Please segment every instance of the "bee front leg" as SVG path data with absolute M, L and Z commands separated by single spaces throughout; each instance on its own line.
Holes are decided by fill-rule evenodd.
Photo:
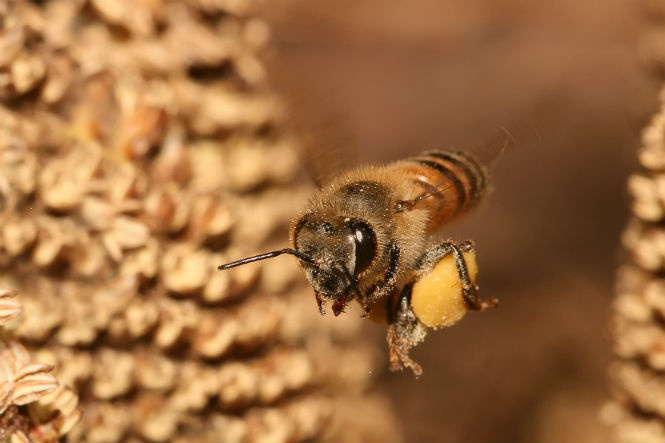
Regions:
M 421 270 L 429 271 L 441 260 L 448 255 L 453 254 L 460 280 L 462 284 L 462 294 L 469 309 L 480 311 L 496 306 L 499 300 L 493 297 L 485 301 L 480 300 L 478 296 L 479 287 L 471 281 L 463 252 L 476 252 L 472 241 L 468 240 L 458 245 L 451 241 L 436 246 L 427 251 L 420 259 L 417 266 Z
M 387 340 L 389 348 L 390 358 L 390 371 L 400 371 L 405 367 L 410 368 L 417 377 L 422 374 L 422 366 L 410 358 L 409 354 L 409 350 L 425 339 L 426 329 L 418 320 L 410 306 L 410 301 L 412 285 L 408 285 L 403 289 L 398 298 L 397 303 L 393 304 L 394 308 L 389 310 L 389 324 L 387 334 Z
M 368 294 L 362 299 L 358 299 L 365 312 L 363 316 L 366 317 L 370 312 L 372 303 L 379 299 L 387 297 L 392 292 L 397 276 L 398 268 L 400 260 L 400 250 L 395 241 L 391 241 L 388 245 L 389 249 L 389 262 L 388 267 L 382 279 L 373 286 Z

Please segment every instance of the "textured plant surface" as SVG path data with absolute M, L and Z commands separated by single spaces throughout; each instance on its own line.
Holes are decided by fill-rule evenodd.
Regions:
M 665 298 L 665 280 L 662 273 L 665 268 L 665 230 L 662 225 L 665 220 L 665 131 L 665 116 L 662 109 L 643 133 L 643 146 L 638 154 L 642 171 L 631 176 L 629 182 L 629 189 L 633 199 L 631 220 L 623 235 L 623 242 L 633 260 L 620 269 L 615 306 L 614 331 L 616 339 L 615 352 L 620 359 L 613 364 L 611 371 L 614 380 L 616 402 L 604 408 L 604 418 L 615 427 L 617 441 L 665 441 Z
M 247 2 L 218 0 L 110 0 L 29 2 L 0 0 L 0 282 L 19 291 L 23 314 L 12 329 L 12 340 L 2 346 L 1 393 L 0 441 L 54 440 L 68 430 L 68 441 L 306 441 L 330 439 L 384 440 L 397 432 L 382 398 L 366 394 L 375 358 L 367 343 L 357 340 L 359 320 L 353 316 L 338 322 L 321 321 L 295 263 L 277 260 L 223 273 L 214 270 L 221 262 L 287 242 L 285 226 L 307 194 L 294 180 L 298 166 L 290 141 L 280 130 L 281 106 L 266 86 L 259 52 L 269 36 L 266 25 L 251 16 Z M 81 419 L 58 422 L 57 433 L 44 438 L 24 430 L 47 414 L 26 413 L 20 406 L 46 394 L 63 396 L 53 377 L 79 394 Z M 0 319 L 12 317 L 17 306 L 12 297 L 0 297 Z M 20 383 L 38 377 L 38 394 L 25 393 Z M 354 417 L 358 410 L 375 420 L 371 427 Z M 25 345 L 40 364 L 32 363 L 19 341 Z

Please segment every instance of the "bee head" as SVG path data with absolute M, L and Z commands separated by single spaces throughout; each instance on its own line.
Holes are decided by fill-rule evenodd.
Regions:
M 370 267 L 376 255 L 376 237 L 373 230 L 368 223 L 360 219 L 342 216 L 325 218 L 313 213 L 308 213 L 300 219 L 293 230 L 293 243 L 297 251 L 311 258 L 315 264 L 302 262 L 307 277 L 317 294 L 323 298 L 335 302 L 348 298 L 352 298 L 354 293 L 359 293 L 358 282 L 358 277 Z
M 305 270 L 306 277 L 312 285 L 322 312 L 322 301 L 333 301 L 333 311 L 337 314 L 343 311 L 347 301 L 362 293 L 358 285 L 358 277 L 372 265 L 377 254 L 377 246 L 375 232 L 366 221 L 356 218 L 342 216 L 325 218 L 313 213 L 308 213 L 299 219 L 293 230 L 292 238 L 295 249 L 284 249 L 246 258 L 219 266 L 218 269 L 222 270 L 273 257 L 286 253 L 297 257 Z

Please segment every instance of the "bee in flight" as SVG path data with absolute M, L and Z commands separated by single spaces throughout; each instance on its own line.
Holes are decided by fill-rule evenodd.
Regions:
M 349 302 L 355 299 L 363 308 L 366 316 L 385 319 L 387 323 L 391 370 L 398 370 L 409 366 L 417 376 L 423 372 L 421 366 L 409 357 L 408 350 L 424 339 L 428 327 L 448 326 L 458 321 L 468 309 L 482 311 L 497 304 L 497 299 L 480 300 L 475 282 L 476 268 L 474 246 L 471 241 L 434 243 L 428 238 L 447 222 L 473 208 L 487 192 L 487 171 L 469 154 L 453 151 L 429 151 L 421 155 L 381 166 L 367 166 L 353 169 L 334 178 L 312 198 L 304 212 L 294 220 L 290 233 L 292 247 L 246 258 L 219 266 L 220 270 L 286 254 L 294 255 L 303 267 L 307 278 L 313 287 L 319 310 L 324 315 L 326 303 L 330 303 L 334 316 L 342 313 Z

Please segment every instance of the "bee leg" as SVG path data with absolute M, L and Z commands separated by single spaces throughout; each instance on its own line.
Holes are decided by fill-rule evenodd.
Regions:
M 396 202 L 395 207 L 395 212 L 400 213 L 405 211 L 409 211 L 413 210 L 418 203 L 423 200 L 432 197 L 439 195 L 441 191 L 434 188 L 430 190 L 419 195 L 415 198 L 410 200 L 400 200 Z
M 458 271 L 463 287 L 463 295 L 468 306 L 473 310 L 483 311 L 488 308 L 495 307 L 498 303 L 498 299 L 494 297 L 484 301 L 481 301 L 478 297 L 478 293 L 479 289 L 477 285 L 472 284 L 468 272 L 465 259 L 462 253 L 465 252 L 475 252 L 475 247 L 471 239 L 456 245 L 450 242 L 455 259 Z
M 389 325 L 387 333 L 387 340 L 389 348 L 390 358 L 390 371 L 400 371 L 405 367 L 410 368 L 417 377 L 422 374 L 422 367 L 409 357 L 409 350 L 423 340 L 426 334 L 426 330 L 422 324 L 418 321 L 410 306 L 410 300 L 412 285 L 407 285 L 399 296 L 398 302 L 394 309 L 389 309 Z
M 325 315 L 325 308 L 323 299 L 321 295 L 317 292 L 315 292 L 315 297 L 319 311 L 322 316 Z
M 396 280 L 400 257 L 400 250 L 395 241 L 391 241 L 389 244 L 389 262 L 388 267 L 381 281 L 380 281 L 373 286 L 370 292 L 361 303 L 367 312 L 369 312 L 370 304 L 379 299 L 386 297 L 391 291 Z
M 477 285 L 473 284 L 469 276 L 468 269 L 462 252 L 475 252 L 474 243 L 469 240 L 458 245 L 450 241 L 437 246 L 427 251 L 419 261 L 418 268 L 430 270 L 438 262 L 449 254 L 453 254 L 462 286 L 462 293 L 466 303 L 471 310 L 481 311 L 494 306 L 498 305 L 498 299 L 493 297 L 485 301 L 480 300 L 478 296 L 479 289 Z

